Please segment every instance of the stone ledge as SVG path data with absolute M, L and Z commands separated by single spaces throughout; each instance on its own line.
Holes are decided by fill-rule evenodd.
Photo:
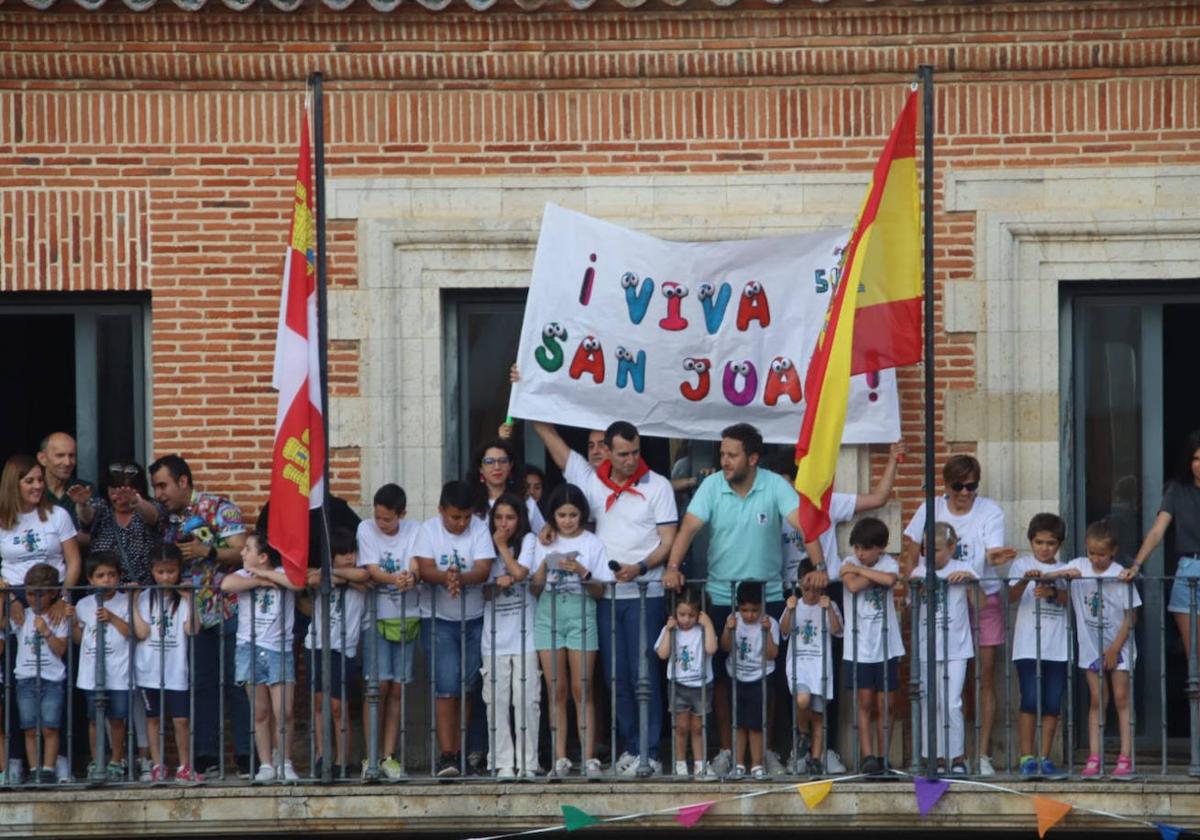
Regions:
M 793 830 L 799 826 L 837 833 L 875 829 L 957 832 L 972 829 L 1032 831 L 1036 821 L 1029 799 L 988 789 L 954 785 L 928 818 L 919 819 L 911 786 L 906 779 L 838 783 L 817 810 L 809 812 L 795 791 L 794 782 L 702 784 L 664 781 L 651 783 L 575 782 L 548 784 L 472 782 L 278 787 L 206 786 L 191 788 L 109 788 L 0 792 L 0 837 L 179 836 L 206 834 L 303 831 L 308 834 L 349 834 L 353 832 L 398 831 L 494 834 L 561 824 L 560 804 L 569 803 L 599 817 L 665 809 L 769 789 L 779 792 L 715 804 L 703 819 L 703 829 Z M 1155 777 L 1131 782 L 1003 783 L 1007 787 L 1147 821 L 1166 821 L 1186 827 L 1200 825 L 1200 783 L 1178 777 Z M 1146 831 L 1144 826 L 1073 810 L 1062 825 L 1072 830 Z M 678 828 L 672 813 L 603 825 L 605 832 Z

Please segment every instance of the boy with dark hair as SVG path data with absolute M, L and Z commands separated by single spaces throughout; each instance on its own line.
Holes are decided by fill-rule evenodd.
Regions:
M 738 585 L 736 594 L 737 608 L 727 619 L 720 640 L 720 648 L 731 655 L 726 661 L 728 674 L 734 680 L 736 704 L 736 738 L 734 749 L 735 776 L 745 776 L 744 754 L 748 743 L 751 760 L 751 775 L 756 779 L 766 778 L 767 773 L 764 763 L 764 730 L 763 699 L 765 678 L 774 672 L 780 639 L 779 626 L 775 619 L 764 611 L 764 590 L 761 581 L 743 581 Z

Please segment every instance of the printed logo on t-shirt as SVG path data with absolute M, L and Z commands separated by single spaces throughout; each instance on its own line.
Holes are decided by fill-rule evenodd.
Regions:
M 749 657 L 750 651 L 750 645 L 749 640 L 745 638 L 738 639 L 738 658 L 744 662 Z
M 390 574 L 398 571 L 399 567 L 397 560 L 390 551 L 385 551 L 382 555 L 380 565 L 384 571 Z
M 273 590 L 268 588 L 259 588 L 254 590 L 255 608 L 260 612 L 268 612 L 272 610 L 275 602 L 275 594 Z
M 784 546 L 792 545 L 799 549 L 803 549 L 803 540 L 800 533 L 793 529 L 790 529 L 782 535 L 782 541 Z
M 869 608 L 878 614 L 883 612 L 885 601 L 885 592 L 884 588 L 877 586 L 872 586 L 862 591 Z
M 684 647 L 677 652 L 677 662 L 679 671 L 689 671 L 693 669 L 694 662 L 690 648 Z
M 817 629 L 814 623 L 811 619 L 806 619 L 802 627 L 799 628 L 799 634 L 801 639 L 804 644 L 811 644 L 817 635 Z
M 1098 591 L 1086 595 L 1086 602 L 1090 615 L 1094 618 L 1099 617 L 1101 610 L 1101 606 L 1102 600 Z
M 23 535 L 18 535 L 13 538 L 13 546 L 24 546 L 27 552 L 32 553 L 39 551 L 41 547 L 41 535 L 32 529 L 27 529 Z
M 467 567 L 463 558 L 458 554 L 457 549 L 453 549 L 450 555 L 441 555 L 438 565 L 445 569 L 454 568 L 460 571 Z
M 971 545 L 960 536 L 952 559 L 957 560 L 967 560 L 970 555 Z
M 769 518 L 766 512 L 761 512 L 757 514 L 758 518 L 759 525 L 765 525 L 769 522 Z

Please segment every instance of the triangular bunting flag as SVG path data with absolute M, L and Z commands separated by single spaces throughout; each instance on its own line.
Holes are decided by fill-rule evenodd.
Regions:
M 1156 823 L 1155 825 L 1159 832 L 1162 840 L 1177 840 L 1184 829 L 1166 824 L 1160 823 Z
M 599 819 L 573 806 L 567 805 L 561 806 L 566 829 L 569 832 L 584 828 L 599 823 Z
M 932 780 L 917 776 L 914 780 L 915 795 L 921 818 L 927 816 L 949 787 L 949 782 L 942 780 Z
M 694 826 L 698 821 L 711 807 L 714 803 L 714 800 L 701 803 L 680 808 L 676 816 L 677 822 L 687 829 Z
M 812 810 L 824 800 L 830 792 L 832 787 L 832 780 L 807 783 L 798 785 L 797 789 L 808 809 Z
M 1064 818 L 1072 808 L 1071 804 L 1040 796 L 1032 796 L 1033 802 L 1037 817 L 1039 838 L 1044 838 L 1046 832 Z

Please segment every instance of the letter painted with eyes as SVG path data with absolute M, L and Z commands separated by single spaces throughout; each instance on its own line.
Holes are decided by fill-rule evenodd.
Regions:
M 589 373 L 597 384 L 603 383 L 605 375 L 605 364 L 600 342 L 592 336 L 587 336 L 581 342 L 575 354 L 569 369 L 569 375 L 574 379 L 580 379 L 584 373 Z
M 639 350 L 635 355 L 623 346 L 619 346 L 616 351 L 618 363 L 616 382 L 617 387 L 621 389 L 626 388 L 628 381 L 632 380 L 634 391 L 643 394 L 645 385 L 646 354 L 644 350 Z
M 800 403 L 802 399 L 802 392 L 800 379 L 797 371 L 791 360 L 785 357 L 776 357 L 770 364 L 770 369 L 767 375 L 764 388 L 764 403 L 769 406 L 775 406 L 781 396 L 786 395 L 794 403 Z
M 680 384 L 680 392 L 687 399 L 691 401 L 701 401 L 708 395 L 711 383 L 710 376 L 711 362 L 707 359 L 696 359 L 689 357 L 683 361 L 683 369 L 687 372 L 696 373 L 697 379 L 695 384 L 685 381 Z
M 635 325 L 640 324 L 647 313 L 655 288 L 655 281 L 648 277 L 639 283 L 639 277 L 632 272 L 626 272 L 621 278 L 620 282 L 623 290 L 631 322 Z
M 725 365 L 723 380 L 723 391 L 726 398 L 733 406 L 744 406 L 752 402 L 756 393 L 758 381 L 757 372 L 752 362 L 746 360 L 739 364 L 729 362 Z M 742 388 L 737 385 L 739 376 L 743 383 Z
M 681 311 L 682 299 L 688 295 L 689 291 L 687 287 L 673 282 L 664 282 L 661 287 L 661 292 L 667 301 L 667 315 L 660 320 L 659 324 L 662 329 L 670 331 L 680 331 L 686 329 L 688 325 L 687 319 L 682 316 Z
M 725 315 L 726 310 L 731 298 L 731 288 L 729 284 L 723 282 L 718 289 L 711 284 L 703 282 L 698 289 L 698 298 L 702 307 L 707 331 L 711 336 L 718 331 Z
M 564 363 L 564 355 L 561 343 L 566 341 L 568 337 L 566 329 L 560 324 L 556 322 L 552 322 L 545 325 L 542 332 L 542 346 L 537 347 L 534 352 L 536 362 L 544 370 L 551 373 L 558 371 Z
M 756 281 L 750 281 L 744 288 L 739 303 L 737 318 L 737 330 L 745 332 L 748 328 L 750 321 L 757 320 L 763 328 L 770 325 L 770 313 L 768 300 L 765 291 L 760 283 Z

